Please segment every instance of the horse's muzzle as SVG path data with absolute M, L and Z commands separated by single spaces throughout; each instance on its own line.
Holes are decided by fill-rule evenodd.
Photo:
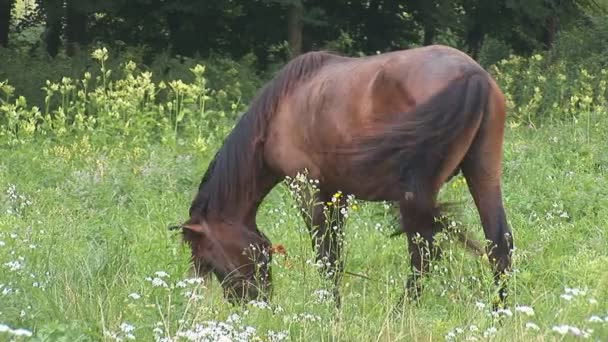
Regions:
M 223 283 L 224 295 L 227 300 L 233 304 L 244 304 L 250 301 L 268 301 L 271 295 L 272 289 L 271 281 L 262 281 L 240 280 L 233 280 Z

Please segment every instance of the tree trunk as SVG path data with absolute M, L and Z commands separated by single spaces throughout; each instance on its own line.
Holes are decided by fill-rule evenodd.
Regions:
M 179 55 L 193 57 L 197 51 L 201 43 L 207 37 L 199 37 L 194 24 L 198 18 L 196 16 L 181 12 L 171 12 L 166 15 L 167 24 L 169 31 L 170 43 L 174 52 Z
M 546 22 L 544 35 L 543 40 L 544 43 L 547 49 L 551 48 L 553 44 L 558 30 L 559 24 L 559 22 L 557 16 L 553 15 L 552 15 L 547 18 Z
M 436 36 L 436 31 L 434 26 L 430 24 L 425 24 L 424 26 L 424 30 L 423 45 L 427 46 L 433 44 L 435 36 Z
M 304 8 L 301 0 L 295 0 L 294 2 L 288 5 L 288 39 L 290 50 L 291 50 L 292 58 L 297 56 L 301 54 L 302 50 L 303 22 Z
M 11 16 L 11 12 L 14 0 L 0 0 L 0 46 L 4 47 L 8 47 L 9 37 L 8 37 L 10 25 Z
M 71 56 L 75 54 L 80 46 L 86 45 L 87 33 L 87 15 L 79 1 L 83 0 L 67 0 L 66 7 L 66 30 L 67 50 L 67 54 Z
M 47 52 L 50 56 L 55 57 L 58 53 L 61 42 L 61 35 L 63 12 L 63 0 L 48 0 L 44 1 L 46 17 L 46 28 L 44 34 L 44 40 Z
M 468 32 L 466 40 L 468 48 L 468 53 L 473 59 L 477 60 L 482 45 L 484 40 L 485 35 L 482 29 L 479 25 L 476 25 Z

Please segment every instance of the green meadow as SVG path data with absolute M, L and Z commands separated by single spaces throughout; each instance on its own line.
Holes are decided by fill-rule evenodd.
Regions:
M 331 284 L 320 277 L 309 237 L 288 184 L 280 184 L 265 198 L 257 222 L 273 242 L 285 246 L 286 254 L 273 257 L 274 294 L 271 301 L 232 306 L 224 300 L 218 281 L 192 278 L 189 269 L 189 251 L 179 235 L 166 227 L 183 222 L 206 167 L 240 112 L 247 108 L 224 92 L 207 89 L 203 66 L 193 67 L 194 81 L 153 82 L 148 74 L 128 62 L 113 81 L 104 64 L 108 53 L 98 49 L 93 55 L 100 63 L 99 73 L 45 85 L 46 107 L 36 108 L 12 92 L 10 81 L 1 84 L 0 173 L 0 340 L 29 341 L 531 341 L 608 341 L 608 118 L 605 103 L 606 75 L 565 79 L 548 87 L 536 83 L 562 79 L 559 73 L 527 76 L 539 59 L 506 61 L 493 71 L 509 98 L 510 108 L 504 148 L 503 192 L 507 218 L 515 236 L 514 267 L 509 280 L 508 307 L 492 313 L 495 290 L 488 262 L 465 251 L 461 245 L 447 237 L 443 241 L 444 257 L 434 265 L 419 302 L 406 303 L 400 316 L 392 313 L 408 273 L 409 257 L 404 236 L 390 237 L 398 222 L 389 203 L 356 202 L 350 207 L 345 233 L 346 274 L 341 284 L 342 306 L 336 310 L 331 295 Z M 464 179 L 459 176 L 443 187 L 440 200 L 459 202 L 450 222 L 483 241 L 481 225 Z M 539 124 L 534 116 L 545 99 L 551 99 L 556 109 Z M 525 91 L 515 92 L 517 82 L 529 82 Z M 569 95 L 553 99 L 556 93 L 547 89 L 561 89 Z

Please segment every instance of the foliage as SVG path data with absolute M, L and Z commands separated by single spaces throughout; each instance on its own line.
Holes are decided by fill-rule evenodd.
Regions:
M 489 68 L 502 60 L 506 59 L 512 56 L 513 52 L 506 43 L 499 39 L 492 37 L 487 37 L 484 42 L 480 50 L 478 60 L 479 64 L 485 68 Z
M 146 58 L 153 58 L 160 51 L 170 51 L 172 55 L 195 57 L 218 53 L 238 59 L 250 53 L 255 54 L 259 70 L 265 70 L 272 62 L 269 52 L 288 41 L 289 31 L 298 30 L 301 37 L 304 50 L 320 49 L 345 36 L 351 37 L 354 50 L 369 54 L 434 43 L 447 36 L 460 48 L 476 57 L 486 37 L 493 37 L 507 44 L 508 48 L 520 54 L 530 54 L 536 50 L 549 48 L 558 32 L 590 13 L 598 14 L 606 6 L 594 0 L 504 0 L 490 2 L 482 0 L 413 0 L 403 1 L 373 0 L 369 1 L 271 0 L 240 1 L 224 0 L 205 1 L 183 0 L 166 1 L 156 0 L 59 0 L 37 1 L 31 9 L 24 9 L 22 0 L 18 2 L 13 14 L 11 33 L 17 49 L 28 50 L 42 42 L 45 50 L 54 57 L 62 51 L 70 55 L 99 43 L 115 50 L 127 46 L 145 46 Z M 297 4 L 301 9 L 301 17 L 294 17 L 291 10 Z M 281 54 L 282 59 L 290 58 L 287 48 Z
M 592 16 L 578 22 L 571 29 L 563 31 L 559 33 L 554 46 L 552 50 L 547 53 L 551 63 L 563 61 L 573 66 L 588 66 L 593 65 L 604 68 L 608 67 L 608 61 L 605 57 L 608 53 L 608 16 Z
M 557 121 L 571 121 L 585 120 L 588 124 L 600 122 L 608 113 L 608 93 L 607 89 L 608 75 L 608 69 L 602 68 L 588 69 L 584 66 L 578 67 L 561 62 L 555 64 L 545 62 L 543 55 L 535 55 L 527 59 L 516 57 L 500 61 L 491 70 L 506 95 L 510 115 L 513 123 L 538 124 L 553 123 Z
M 138 58 L 137 53 L 125 54 L 124 58 L 110 58 L 108 51 L 103 48 L 94 51 L 90 58 L 70 58 L 53 70 L 54 76 L 42 88 L 43 100 L 33 104 L 7 81 L 0 83 L 0 134 L 13 143 L 38 135 L 62 136 L 67 134 L 97 131 L 108 136 L 125 136 L 131 139 L 173 141 L 180 136 L 195 136 L 201 146 L 208 146 L 212 138 L 203 136 L 209 132 L 221 137 L 232 126 L 237 116 L 245 110 L 249 101 L 261 86 L 260 78 L 251 71 L 252 58 L 240 64 L 223 58 L 210 59 L 211 68 L 198 64 L 195 59 L 183 58 L 179 59 L 161 55 L 148 67 L 138 65 L 128 57 Z M 529 58 L 515 57 L 502 60 L 490 68 L 505 94 L 509 108 L 510 123 L 539 125 L 559 121 L 582 120 L 592 126 L 608 112 L 607 69 L 594 64 L 576 66 L 564 61 L 556 63 L 548 61 L 546 55 L 535 55 Z M 59 77 L 60 73 L 90 62 L 92 57 L 98 67 L 84 68 L 84 75 Z M 13 72 L 18 84 L 25 80 Z M 50 74 L 40 71 L 40 78 Z M 30 84 L 24 88 L 37 88 Z
M 604 57 L 608 49 L 608 21 L 602 17 L 590 18 L 593 24 L 585 27 L 580 26 L 568 31 L 560 33 L 552 50 L 526 58 L 514 56 L 500 60 L 489 68 L 506 94 L 510 113 L 514 118 L 515 122 L 535 125 L 550 123 L 557 121 L 574 121 L 583 120 L 589 125 L 595 124 L 608 115 L 608 65 Z M 504 47 L 487 48 L 488 54 L 483 57 L 499 52 L 505 54 Z
M 6 82 L 0 83 L 0 93 L 2 97 L 0 104 L 0 135 L 13 144 L 36 135 L 62 137 L 68 134 L 95 132 L 99 136 L 113 137 L 120 136 L 131 139 L 173 141 L 183 133 L 194 137 L 202 149 L 206 148 L 212 136 L 207 136 L 212 132 L 222 137 L 235 121 L 235 116 L 243 110 L 241 85 L 237 82 L 225 89 L 213 90 L 208 87 L 205 66 L 191 63 L 181 66 L 181 72 L 189 67 L 189 81 L 183 81 L 172 74 L 167 81 L 154 81 L 152 72 L 140 69 L 132 60 L 120 65 L 121 69 L 117 71 L 109 69 L 106 64 L 110 57 L 106 48 L 94 50 L 92 57 L 100 64 L 95 75 L 87 71 L 80 80 L 65 76 L 58 82 L 47 81 L 43 88 L 45 99 L 42 107 L 29 107 L 24 96 L 15 96 L 13 87 Z M 232 63 L 226 62 L 221 77 L 238 78 L 242 76 Z

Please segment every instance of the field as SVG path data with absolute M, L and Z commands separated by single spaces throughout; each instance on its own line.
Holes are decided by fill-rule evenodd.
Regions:
M 284 244 L 288 255 L 274 257 L 275 294 L 271 303 L 251 303 L 244 307 L 233 307 L 223 300 L 217 281 L 205 283 L 188 278 L 188 251 L 178 235 L 167 230 L 167 226 L 182 222 L 213 150 L 199 151 L 184 141 L 143 146 L 86 135 L 62 139 L 40 138 L 0 150 L 0 270 L 0 339 L 45 341 L 196 340 L 246 341 L 251 340 L 361 341 L 464 340 L 491 340 L 502 341 L 608 339 L 608 152 L 606 148 L 607 126 L 580 123 L 539 128 L 509 127 L 505 145 L 504 190 L 507 215 L 515 235 L 516 247 L 509 306 L 495 317 L 490 312 L 493 290 L 488 264 L 466 253 L 458 243 L 445 242 L 446 253 L 429 279 L 419 304 L 408 304 L 400 317 L 390 315 L 407 275 L 408 256 L 404 238 L 388 238 L 396 222 L 388 206 L 381 203 L 359 203 L 351 209 L 346 230 L 346 269 L 352 272 L 367 275 L 369 279 L 346 275 L 342 285 L 343 307 L 336 312 L 328 292 L 329 286 L 317 273 L 308 236 L 286 185 L 280 185 L 265 199 L 258 222 L 274 243 Z M 462 201 L 461 209 L 453 219 L 481 240 L 481 227 L 462 177 L 445 186 L 441 199 Z
M 402 292 L 410 261 L 404 237 L 389 238 L 398 223 L 389 204 L 356 202 L 349 210 L 345 246 L 346 274 L 341 287 L 343 303 L 337 312 L 330 295 L 331 285 L 319 275 L 307 231 L 287 184 L 278 185 L 265 199 L 257 223 L 273 242 L 284 246 L 287 253 L 273 258 L 274 295 L 270 303 L 252 302 L 243 307 L 230 306 L 223 298 L 217 281 L 204 282 L 189 275 L 189 250 L 168 226 L 182 223 L 208 163 L 244 105 L 240 100 L 238 81 L 226 92 L 207 89 L 203 66 L 192 67 L 193 81 L 157 83 L 130 62 L 111 81 L 105 49 L 92 52 L 102 66 L 96 74 L 85 73 L 83 79 L 47 83 L 44 109 L 30 106 L 5 82 L 0 82 L 0 228 L 0 340 L 63 341 L 438 341 L 486 340 L 505 341 L 608 340 L 608 162 L 605 69 L 598 78 L 581 68 L 579 76 L 563 75 L 567 68 L 558 64 L 546 78 L 538 76 L 541 57 L 508 60 L 495 70 L 511 108 L 505 140 L 503 190 L 507 217 L 514 234 L 516 246 L 508 307 L 492 314 L 491 307 L 495 293 L 488 261 L 468 254 L 461 245 L 446 238 L 443 259 L 436 264 L 418 303 L 407 303 L 401 315 L 393 315 L 393 308 Z M 464 179 L 457 177 L 444 187 L 440 200 L 461 202 L 451 222 L 483 240 L 481 227 Z M 529 124 L 545 116 L 544 125 Z

